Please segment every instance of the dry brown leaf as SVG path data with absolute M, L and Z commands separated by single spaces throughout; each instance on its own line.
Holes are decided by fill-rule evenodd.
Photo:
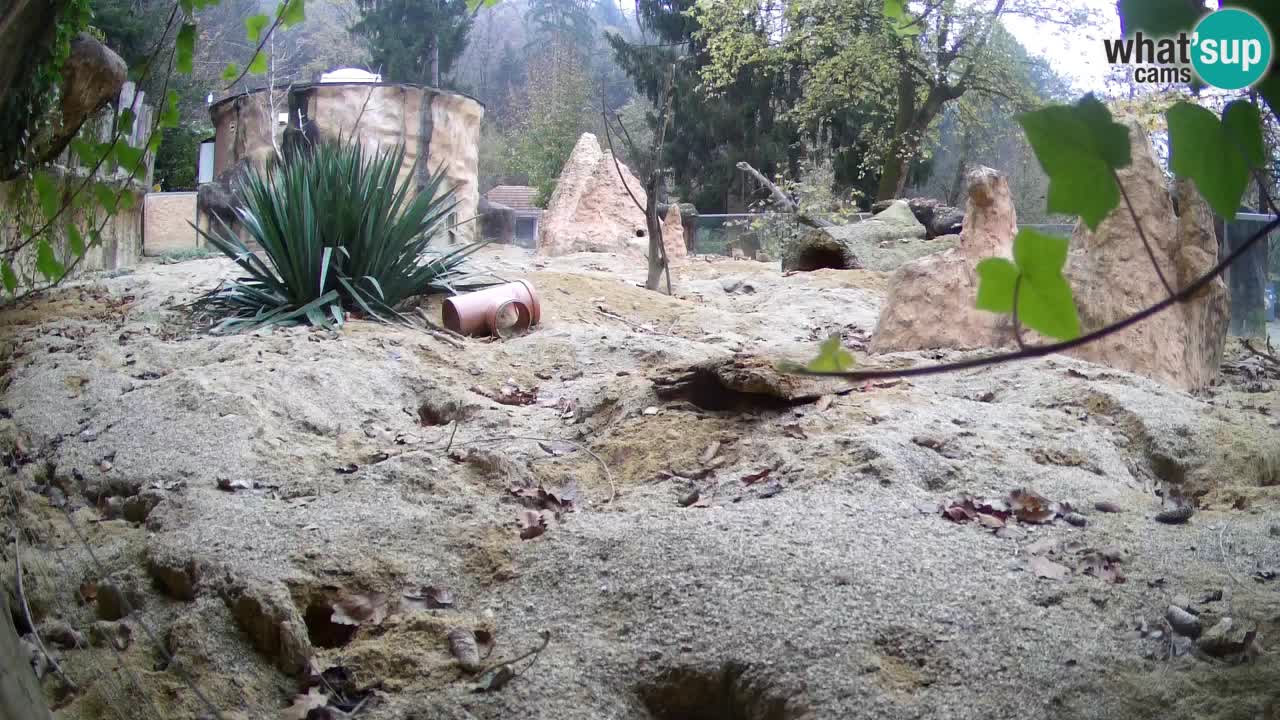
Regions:
M 1040 556 L 1032 556 L 1028 562 L 1028 568 L 1036 577 L 1056 580 L 1060 580 L 1064 579 L 1070 575 L 1070 569 L 1065 566 Z
M 1036 493 L 1025 489 L 1019 489 L 1011 492 L 1008 501 L 1013 515 L 1021 522 L 1036 524 L 1041 524 L 1051 522 L 1057 514 L 1057 510 L 1050 501 Z
M 341 597 L 334 603 L 331 618 L 332 622 L 345 625 L 380 625 L 387 615 L 386 594 L 370 592 L 350 594 Z
M 86 603 L 95 601 L 98 593 L 98 583 L 94 580 L 89 580 L 82 583 L 79 588 L 80 598 Z
M 412 609 L 445 609 L 452 608 L 454 604 L 453 594 L 448 589 L 432 586 L 425 586 L 415 593 L 403 593 L 405 605 Z
M 700 457 L 700 461 L 702 464 L 706 464 L 710 462 L 715 458 L 721 447 L 721 442 L 717 440 L 712 442 L 704 451 Z
M 1005 526 L 1005 522 L 998 517 L 984 513 L 977 513 L 976 518 L 979 523 L 985 527 L 993 529 L 1003 528 Z
M 547 529 L 547 520 L 543 512 L 532 510 L 522 510 L 517 518 L 517 524 L 519 531 L 519 535 L 522 540 L 529 540 L 541 536 Z
M 329 696 L 317 687 L 313 687 L 307 693 L 297 695 L 290 706 L 282 711 L 281 720 L 306 720 L 312 709 L 323 708 L 328 704 Z
M 772 468 L 765 468 L 757 472 L 742 477 L 741 480 L 745 485 L 750 485 L 755 483 L 768 477 L 772 471 Z
M 796 439 L 807 439 L 807 436 L 799 424 L 789 424 L 783 426 L 782 430 L 784 435 Z
M 232 480 L 225 478 L 217 478 L 216 485 L 219 490 L 229 492 L 233 492 L 240 490 L 252 489 L 252 483 L 242 480 Z

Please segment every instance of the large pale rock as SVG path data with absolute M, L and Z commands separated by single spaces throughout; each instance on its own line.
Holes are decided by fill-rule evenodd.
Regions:
M 871 352 L 880 353 L 939 348 L 968 349 L 1000 346 L 1013 339 L 1011 320 L 1006 317 L 974 308 L 978 283 L 975 267 L 984 258 L 994 256 L 1012 258 L 1012 240 L 1017 232 L 1016 213 L 1006 179 L 993 169 L 978 167 L 969 173 L 969 197 L 959 240 L 953 248 L 909 262 L 898 269 L 890 280 L 887 298 L 869 347 Z
M 957 234 L 961 229 L 964 217 L 964 212 L 958 208 L 947 205 L 937 199 L 916 197 L 907 199 L 905 201 L 915 217 L 927 230 L 926 239 L 932 239 L 939 236 Z M 890 200 L 876 202 L 872 206 L 872 212 L 879 212 L 889 207 L 895 201 Z
M 925 239 L 927 230 L 915 217 L 905 201 L 893 201 L 889 206 L 868 220 L 848 225 L 809 229 L 798 239 L 789 243 L 785 249 L 782 260 L 782 271 L 810 271 L 824 268 L 845 269 L 858 269 L 866 266 L 862 256 L 866 251 L 877 247 L 882 243 Z
M 637 205 L 646 205 L 647 197 L 642 184 L 623 163 L 615 161 L 611 152 L 602 150 L 594 134 L 583 133 L 564 166 L 548 205 L 539 222 L 538 254 L 556 256 L 580 252 L 610 252 L 639 257 L 647 257 L 648 241 L 644 213 Z M 664 231 L 664 245 L 669 258 L 685 257 L 683 228 L 673 232 Z
M 685 242 L 685 231 L 683 225 L 681 208 L 674 204 L 669 206 L 662 224 L 664 245 L 669 259 L 681 259 L 687 257 L 688 252 Z
M 1223 350 L 1229 315 L 1229 301 L 1225 283 L 1217 277 L 1191 301 L 1174 306 L 1127 329 L 1070 352 L 1075 357 L 1138 373 L 1183 390 L 1206 387 L 1216 376 Z M 1091 233 L 1082 223 L 1076 227 L 1066 269 L 1085 333 L 1113 324 L 1169 296 L 1149 258 L 1128 208 L 1122 204 Z M 1160 270 L 1177 291 L 1217 264 L 1217 248 L 1211 210 L 1191 185 L 1181 181 L 1175 187 L 1181 214 L 1177 214 L 1148 137 L 1139 126 L 1131 124 L 1132 164 L 1119 171 L 1119 178 L 1150 243 Z

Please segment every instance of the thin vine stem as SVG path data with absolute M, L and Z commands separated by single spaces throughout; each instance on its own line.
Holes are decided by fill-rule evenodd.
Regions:
M 913 368 L 897 369 L 826 372 L 797 369 L 792 374 L 812 376 L 840 377 L 852 381 L 936 375 L 1002 364 L 1025 359 L 1036 358 L 1062 352 L 1083 346 L 1119 332 L 1155 315 L 1173 305 L 1190 299 L 1260 241 L 1280 228 L 1280 216 L 1267 224 L 1209 271 L 1180 291 L 1124 319 L 1095 331 L 1073 339 L 1047 345 L 1027 347 L 1018 351 L 946 363 Z
M 1163 273 L 1152 246 L 1148 239 L 1139 217 L 1121 180 L 1117 171 L 1113 168 L 1111 172 L 1135 225 L 1138 234 L 1155 271 L 1159 279 L 1169 295 L 1174 296 L 1176 292 Z

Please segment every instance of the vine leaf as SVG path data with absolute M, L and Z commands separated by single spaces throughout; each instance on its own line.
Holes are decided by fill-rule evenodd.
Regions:
M 1080 335 L 1080 323 L 1070 287 L 1062 273 L 1069 245 L 1069 241 L 1026 228 L 1019 231 L 1014 243 L 1014 262 L 1001 258 L 986 258 L 975 267 L 980 279 L 976 305 L 978 309 L 1008 314 L 1014 310 L 1015 286 L 1017 290 L 1017 315 L 1022 324 L 1046 336 L 1062 340 L 1072 339 Z
M 51 220 L 59 213 L 61 206 L 56 184 L 51 175 L 44 171 L 35 173 L 34 182 L 40 208 L 46 220 Z
M 180 120 L 178 105 L 179 96 L 176 90 L 169 90 L 167 96 L 165 109 L 161 115 L 159 122 L 160 128 L 171 128 L 175 127 L 179 124 Z
M 1260 117 L 1256 109 L 1237 102 L 1228 107 L 1222 122 L 1209 110 L 1187 102 L 1179 102 L 1166 113 L 1170 142 L 1170 165 L 1175 175 L 1192 179 L 1199 191 L 1218 215 L 1225 217 L 1233 216 L 1248 185 L 1250 170 L 1262 164 L 1253 162 L 1262 158 Z
M 136 148 L 122 142 L 117 144 L 115 150 L 117 161 L 119 165 L 135 174 L 142 168 L 143 164 L 142 162 L 145 150 L 141 148 Z
M 1090 93 L 1072 106 L 1058 105 L 1019 115 L 1018 119 L 1041 165 L 1050 179 L 1047 208 L 1052 213 L 1077 214 L 1093 230 L 1119 203 L 1121 197 L 1113 170 L 1127 166 L 1131 161 L 1128 130 L 1124 125 L 1114 122 L 1108 109 Z
M 103 184 L 95 184 L 93 192 L 98 202 L 108 215 L 115 215 L 117 207 L 117 194 L 110 188 Z
M 69 250 L 77 257 L 82 256 L 85 252 L 85 248 L 82 236 L 78 229 L 73 222 L 66 225 L 66 231 Z
M 196 25 L 192 23 L 186 23 L 181 28 L 176 39 L 176 56 L 175 67 L 179 73 L 188 74 L 193 73 L 196 36 Z
M 482 7 L 488 8 L 497 5 L 500 0 L 467 0 L 467 8 L 469 12 L 474 13 L 478 11 Z
M 255 54 L 248 68 L 248 73 L 256 75 L 263 75 L 267 73 L 268 69 L 268 62 L 266 54 L 260 51 Z
M 42 238 L 38 243 L 37 250 L 36 268 L 50 283 L 60 279 L 65 271 L 62 264 L 58 261 L 51 246 L 47 240 Z
M 2 278 L 5 290 L 11 294 L 15 292 L 18 282 L 16 275 L 10 263 L 6 261 L 0 264 L 0 278 Z
M 1080 323 L 1070 287 L 1062 273 L 1067 257 L 1069 243 L 1067 239 L 1049 235 L 1028 228 L 1020 231 L 1015 239 L 1013 253 L 1021 275 L 1018 303 L 1019 320 L 1041 334 L 1064 341 L 1080 336 Z
M 843 372 L 852 368 L 856 362 L 853 356 L 841 346 L 841 340 L 839 335 L 834 334 L 824 341 L 820 347 L 818 356 L 808 363 L 806 369 L 813 372 Z
M 123 109 L 118 116 L 118 126 L 121 133 L 128 134 L 132 132 L 135 122 L 136 116 L 133 110 L 129 109 Z
M 279 16 L 282 24 L 285 28 L 289 28 L 305 20 L 305 0 L 286 0 L 279 10 Z
M 224 81 L 229 82 L 235 81 L 240 75 L 240 71 L 238 65 L 234 63 L 229 63 L 225 68 L 221 76 Z
M 271 21 L 269 16 L 264 14 L 258 14 L 247 17 L 244 22 L 246 29 L 247 40 L 251 43 L 257 43 L 260 41 L 262 32 L 268 27 Z

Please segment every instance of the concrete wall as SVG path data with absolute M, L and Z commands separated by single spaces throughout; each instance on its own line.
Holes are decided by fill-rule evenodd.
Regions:
M 143 249 L 147 256 L 161 255 L 167 252 L 196 249 L 204 246 L 205 242 L 190 224 L 196 222 L 197 192 L 168 192 L 164 193 L 149 193 L 144 199 L 143 226 Z
M 88 209 L 78 207 L 67 210 L 46 235 L 58 258 L 68 268 L 74 259 L 67 246 L 66 226 L 71 223 L 80 231 L 86 246 L 90 245 L 89 230 L 100 228 L 100 244 L 87 248 L 84 258 L 75 268 L 76 272 L 119 269 L 136 265 L 142 256 L 142 210 L 145 190 L 135 182 L 127 185 L 129 198 L 111 218 L 94 202 L 88 202 Z M 0 183 L 0 243 L 7 248 L 23 240 L 21 224 L 36 229 L 44 224 L 33 190 L 25 182 Z M 35 248 L 33 244 L 17 254 L 12 263 L 21 283 L 25 285 L 40 278 L 35 269 Z M 74 172 L 58 172 L 53 168 L 60 187 L 67 193 L 82 182 L 82 175 Z M 103 183 L 114 189 L 125 187 L 124 183 L 110 181 Z M 92 193 L 87 189 L 82 197 L 93 198 Z
M 272 140 L 275 113 L 288 110 L 290 131 L 298 131 L 312 140 L 330 140 L 358 136 L 368 149 L 395 144 L 405 145 L 405 155 L 400 177 L 421 187 L 432 172 L 444 165 L 447 181 L 457 194 L 456 220 L 462 224 L 452 236 L 459 242 L 472 242 L 477 224 L 469 221 L 478 214 L 478 154 L 479 130 L 485 107 L 473 98 L 436 89 L 412 85 L 380 83 L 323 83 L 292 86 L 283 107 L 279 89 L 273 97 L 265 89 L 229 98 L 209 108 L 216 132 L 214 165 L 217 175 L 230 170 L 244 157 L 259 169 L 274 151 Z

